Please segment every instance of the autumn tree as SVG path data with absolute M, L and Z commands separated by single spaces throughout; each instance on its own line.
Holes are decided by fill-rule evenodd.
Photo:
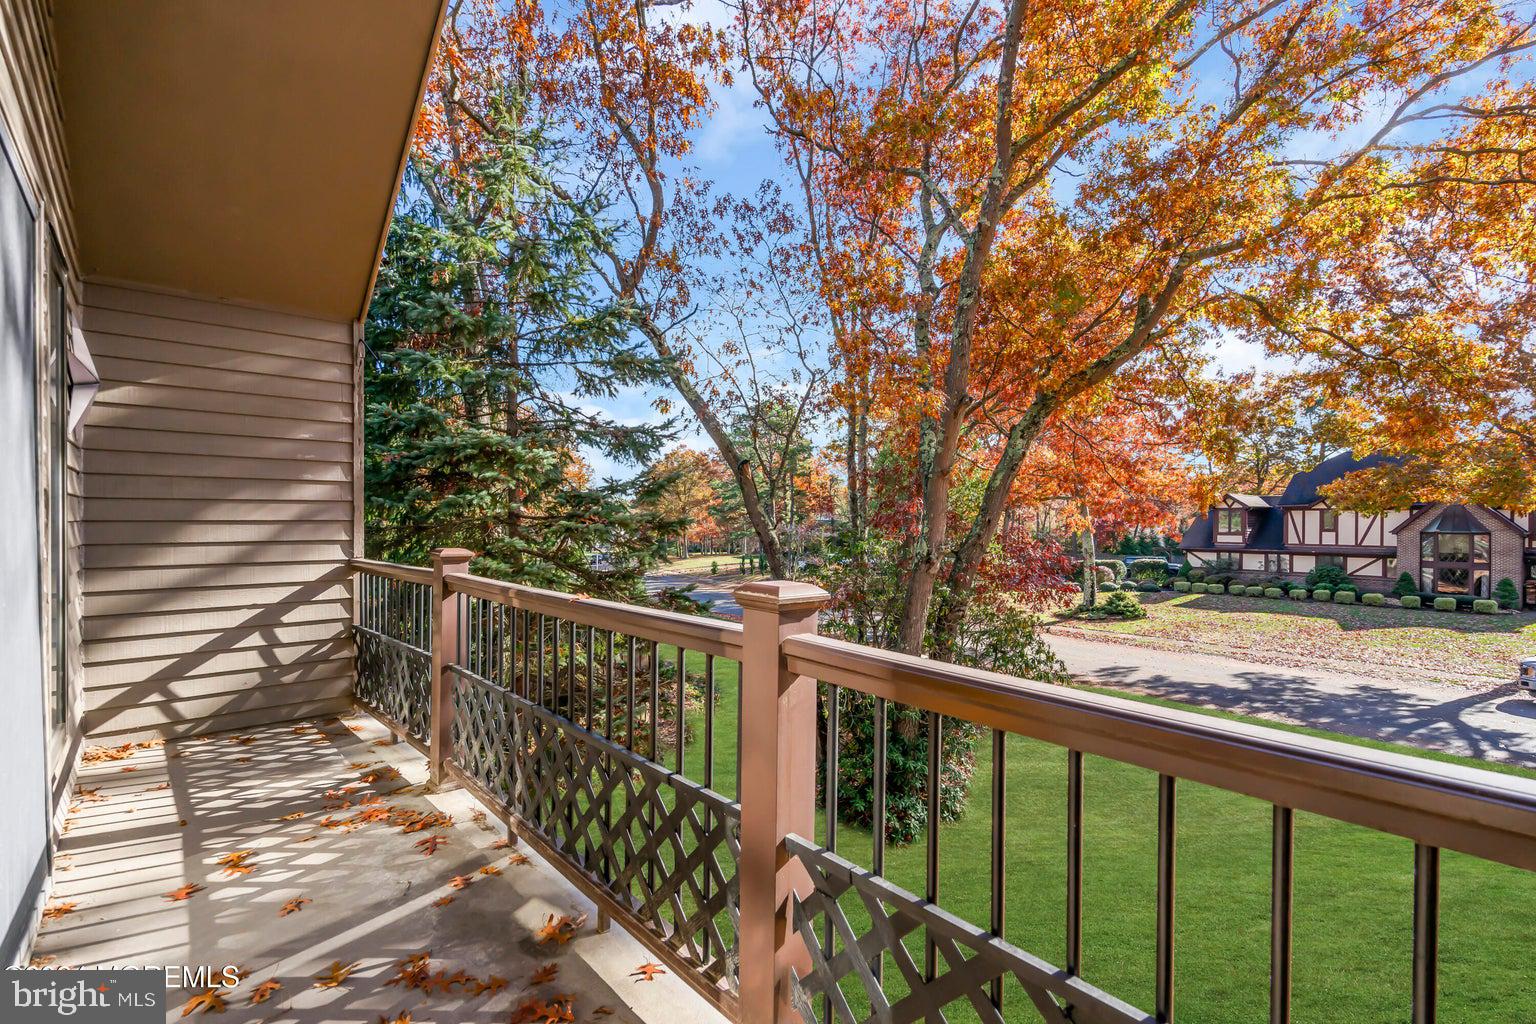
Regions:
M 1283 330 L 1295 313 L 1345 312 L 1328 326 L 1353 345 L 1392 316 L 1392 290 L 1361 268 L 1358 241 L 1426 230 L 1418 221 L 1436 204 L 1449 204 L 1441 234 L 1453 235 L 1460 210 L 1478 214 L 1470 236 L 1518 237 L 1530 220 L 1521 199 L 1531 87 L 1497 85 L 1480 96 L 1463 95 L 1464 83 L 1483 73 L 1507 74 L 1533 44 L 1531 14 L 1518 6 L 1478 0 L 1320 4 L 1299 0 L 1136 0 L 1120 4 L 1033 5 L 1020 1 L 913 3 L 848 0 L 830 17 L 809 0 L 749 0 L 738 13 L 741 44 L 785 149 L 817 153 L 813 187 L 847 214 L 838 249 L 863 255 L 873 240 L 901 280 L 879 313 L 903 326 L 878 371 L 890 392 L 919 407 L 913 447 L 920 522 L 905 555 L 907 581 L 899 648 L 948 656 L 976 593 L 977 578 L 1023 466 L 1056 417 L 1132 364 L 1187 366 L 1182 354 L 1221 327 L 1247 329 L 1276 350 L 1307 343 L 1321 373 L 1348 376 L 1341 352 Z M 961 455 L 979 433 L 993 439 L 983 499 L 962 522 L 952 516 Z M 1500 150 L 1497 171 L 1457 172 L 1466 151 Z M 1487 308 L 1488 297 L 1469 287 L 1460 297 L 1474 309 Z M 1361 286 L 1333 289 L 1339 266 Z M 1474 362 L 1457 357 L 1452 377 Z

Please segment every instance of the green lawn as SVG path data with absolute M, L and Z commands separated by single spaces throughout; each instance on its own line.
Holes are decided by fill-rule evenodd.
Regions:
M 1298 814 L 1296 836 L 1294 1019 L 1299 1022 L 1400 1022 L 1409 1016 L 1412 843 L 1320 817 Z M 1268 994 L 1270 807 L 1259 801 L 1190 783 L 1180 783 L 1178 841 L 1178 1020 L 1214 1024 L 1266 1019 Z M 1153 990 L 1156 778 L 1153 773 L 1092 757 L 1085 768 L 1085 974 L 1091 982 L 1142 1007 L 1151 1006 Z M 1443 860 L 1441 1021 L 1536 1021 L 1536 987 L 1528 981 L 1536 928 L 1536 875 L 1448 853 Z M 1065 753 L 1048 744 L 1011 736 L 1007 745 L 1007 940 L 1060 965 L 1064 948 Z M 946 909 L 977 924 L 987 922 L 990 757 L 984 750 L 966 814 L 941 828 L 941 902 Z M 717 658 L 715 789 L 735 794 L 737 665 Z M 922 892 L 922 843 L 888 850 L 886 876 L 913 891 Z M 839 854 L 868 866 L 872 836 L 845 824 L 840 827 Z M 702 724 L 696 715 L 684 763 L 690 778 L 704 778 Z M 1022 1021 L 1036 1019 L 1020 991 L 1009 991 L 1007 1017 Z M 1520 770 L 1438 755 L 1434 757 L 1518 774 Z M 703 658 L 689 655 L 690 676 L 702 678 Z M 969 1009 L 952 1005 L 950 1020 L 970 1019 Z M 886 983 L 899 992 L 899 979 L 888 968 Z
M 1368 667 L 1374 676 L 1415 680 L 1464 680 L 1469 676 L 1513 678 L 1519 659 L 1536 653 L 1536 614 L 1493 616 L 1273 599 L 1165 592 L 1138 595 L 1149 614 L 1144 620 L 1060 620 L 1087 631 L 1123 636 L 1178 650 L 1189 645 L 1255 661 L 1283 665 L 1325 665 L 1348 671 Z

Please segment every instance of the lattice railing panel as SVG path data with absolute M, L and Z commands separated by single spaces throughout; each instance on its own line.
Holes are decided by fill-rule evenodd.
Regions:
M 637 922 L 695 965 L 705 977 L 735 990 L 740 805 L 505 689 L 455 667 L 453 757 L 458 767 L 515 813 L 546 842 L 631 912 Z
M 1039 1019 L 1050 1024 L 1150 1024 L 1153 1018 L 1139 1010 L 876 875 L 795 835 L 786 840 L 787 851 L 803 866 L 813 884 L 810 892 L 792 899 L 792 925 L 809 950 L 810 972 L 795 976 L 794 1002 L 806 1021 L 822 1019 L 817 1007 L 830 1004 L 832 1020 L 851 1024 L 873 1019 L 890 1024 L 947 1020 L 946 1011 L 989 1024 L 1003 1024 L 1003 1014 L 990 1000 L 992 980 L 1013 978 L 1031 1000 Z M 922 947 L 931 939 L 937 951 L 931 978 L 920 965 Z
M 412 737 L 423 743 L 428 742 L 431 712 L 432 655 L 426 651 L 357 624 L 353 628 L 357 653 L 354 695 L 359 702 L 405 728 Z

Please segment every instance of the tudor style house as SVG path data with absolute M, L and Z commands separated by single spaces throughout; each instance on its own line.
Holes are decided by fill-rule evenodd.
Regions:
M 1281 576 L 1300 580 L 1316 567 L 1336 564 L 1364 589 L 1388 591 L 1403 572 L 1410 573 L 1423 593 L 1488 597 L 1501 579 L 1511 579 L 1520 588 L 1524 604 L 1536 607 L 1536 512 L 1517 512 L 1478 505 L 1416 504 L 1409 509 L 1370 514 L 1334 507 L 1319 489 L 1350 472 L 1391 462 L 1390 457 L 1377 455 L 1358 460 L 1349 451 L 1329 458 L 1311 470 L 1294 476 L 1280 495 L 1229 494 L 1185 531 L 1180 546 L 1192 566 L 1219 566 L 1256 577 Z

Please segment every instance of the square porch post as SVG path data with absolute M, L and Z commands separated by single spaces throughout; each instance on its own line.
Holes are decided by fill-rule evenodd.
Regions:
M 430 785 L 438 788 L 445 780 L 444 768 L 451 748 L 452 714 L 452 682 L 448 669 L 451 664 L 462 664 L 463 631 L 460 618 L 461 598 L 448 596 L 445 580 L 447 575 L 468 573 L 468 566 L 475 553 L 461 548 L 441 548 L 432 550 L 431 556 L 433 571 L 432 668 L 429 739 Z

